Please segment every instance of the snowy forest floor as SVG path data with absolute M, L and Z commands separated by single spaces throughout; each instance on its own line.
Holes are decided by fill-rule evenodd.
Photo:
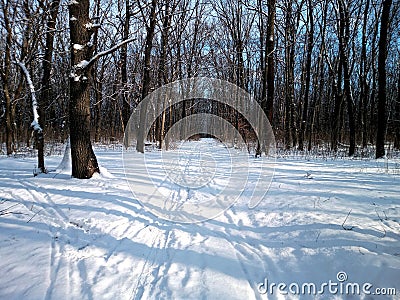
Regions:
M 399 161 L 392 161 L 390 167 L 385 160 L 319 159 L 306 160 L 298 157 L 277 158 L 273 182 L 266 197 L 255 209 L 248 209 L 246 195 L 215 219 L 193 224 L 182 224 L 165 221 L 148 212 L 133 196 L 126 182 L 120 150 L 96 149 L 102 173 L 89 180 L 72 179 L 68 170 L 55 170 L 63 157 L 59 156 L 47 156 L 46 163 L 51 172 L 34 177 L 32 171 L 36 162 L 35 158 L 0 158 L 0 299 L 299 299 L 400 299 L 400 182 Z M 360 295 L 346 294 L 347 283 L 360 285 Z M 315 296 L 306 294 L 311 282 L 316 285 Z M 394 292 L 389 289 L 395 287 L 397 295 L 383 296 L 376 294 Z M 287 285 L 282 289 L 287 295 L 280 294 L 277 287 L 280 282 Z M 363 284 L 372 284 L 368 290 L 371 294 L 362 293 Z

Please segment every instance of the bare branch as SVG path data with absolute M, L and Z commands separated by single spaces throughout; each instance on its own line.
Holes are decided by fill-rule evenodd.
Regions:
M 39 132 L 43 131 L 39 124 L 38 104 L 37 101 L 35 93 L 35 89 L 29 73 L 24 63 L 19 61 L 18 61 L 13 63 L 17 64 L 20 67 L 25 76 L 31 95 L 32 102 L 32 106 L 33 114 L 34 118 L 31 124 L 35 131 Z
M 110 54 L 114 52 L 124 45 L 136 40 L 136 38 L 131 38 L 125 40 L 106 50 L 98 53 L 93 56 L 89 61 L 83 68 L 88 68 L 92 66 L 97 60 L 106 55 Z

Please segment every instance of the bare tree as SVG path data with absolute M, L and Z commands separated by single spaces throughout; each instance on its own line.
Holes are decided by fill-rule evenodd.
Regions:
M 347 104 L 347 108 L 349 123 L 349 141 L 350 139 L 349 156 L 354 155 L 355 151 L 355 123 L 354 104 L 352 88 L 351 83 L 351 70 L 349 64 L 349 52 L 350 22 L 350 18 L 348 5 L 347 0 L 338 0 L 339 30 L 339 49 L 341 62 L 343 69 L 343 73 L 344 91 L 346 98 Z
M 394 116 L 395 120 L 395 127 L 394 125 L 395 135 L 394 148 L 398 150 L 400 150 L 400 71 L 398 72 L 397 91 L 397 98 L 395 104 L 395 112 Z
M 105 51 L 94 54 L 93 49 L 92 35 L 99 27 L 99 23 L 92 23 L 98 19 L 97 15 L 93 21 L 89 16 L 90 0 L 84 0 L 76 1 L 72 0 L 69 4 L 69 17 L 71 48 L 71 63 L 72 67 L 70 77 L 70 101 L 69 105 L 70 125 L 71 158 L 72 160 L 72 176 L 80 179 L 91 178 L 93 174 L 100 171 L 92 146 L 90 136 L 90 95 L 91 69 L 97 60 L 103 56 L 112 53 L 125 44 L 134 39 L 127 39 Z
M 44 55 L 42 63 L 42 67 L 43 71 L 41 81 L 41 90 L 38 102 L 39 126 L 44 129 L 46 122 L 46 117 L 44 112 L 44 108 L 52 106 L 52 98 L 51 85 L 50 83 L 52 66 L 54 45 L 54 38 L 56 27 L 56 23 L 60 2 L 59 0 L 54 0 L 50 2 L 48 14 L 49 14 L 46 26 L 46 33 Z M 42 173 L 46 173 L 47 171 L 45 167 L 44 158 L 44 135 L 42 129 L 36 133 L 37 135 L 38 163 L 38 167 Z
M 305 133 L 307 126 L 308 109 L 310 88 L 311 76 L 311 62 L 314 43 L 314 24 L 313 9 L 313 5 L 312 0 L 307 0 L 308 15 L 307 13 L 309 23 L 308 25 L 307 46 L 306 69 L 305 87 L 304 98 L 303 102 L 301 123 L 299 137 L 299 150 L 304 150 L 304 145 Z
M 383 0 L 383 4 L 381 18 L 379 45 L 378 68 L 378 84 L 379 88 L 378 99 L 378 117 L 377 122 L 378 124 L 376 140 L 376 158 L 380 158 L 385 156 L 385 141 L 387 124 L 386 105 L 386 66 L 387 52 L 388 32 L 390 12 L 390 8 L 392 4 L 392 0 Z
M 297 144 L 297 131 L 295 119 L 295 89 L 294 85 L 295 59 L 296 31 L 298 26 L 301 8 L 303 4 L 303 0 L 300 4 L 299 2 L 296 10 L 294 12 L 292 1 L 285 1 L 285 118 L 285 148 L 289 149 Z
M 146 20 L 146 30 L 147 32 L 145 49 L 144 54 L 143 79 L 142 82 L 142 93 L 141 97 L 142 101 L 150 92 L 151 78 L 151 53 L 153 46 L 153 40 L 155 32 L 156 27 L 157 15 L 157 0 L 151 0 L 150 19 L 148 24 Z M 148 133 L 143 132 L 143 128 L 140 128 L 138 136 L 136 150 L 139 152 L 144 153 L 144 139 L 147 137 L 144 135 Z M 140 113 L 140 124 L 144 124 L 146 119 L 147 109 L 146 105 L 142 105 Z M 144 12 L 141 7 L 142 14 L 144 17 Z
M 7 155 L 11 155 L 13 152 L 13 131 L 12 124 L 14 117 L 12 111 L 12 102 L 10 77 L 11 71 L 11 49 L 13 37 L 13 33 L 12 31 L 9 13 L 10 13 L 10 1 L 6 0 L 1 0 L 4 26 L 6 31 L 6 40 L 5 47 L 4 56 L 1 73 L 3 86 L 3 90 L 5 99 L 5 114 L 6 136 L 6 151 Z
M 91 38 L 96 28 L 89 16 L 89 10 L 90 0 L 81 0 L 79 1 L 71 1 L 69 7 L 71 50 L 71 62 L 72 68 L 70 76 L 70 101 L 69 105 L 70 127 L 71 156 L 72 162 L 72 176 L 80 179 L 91 178 L 93 174 L 100 171 L 96 157 L 92 148 L 90 137 L 90 85 L 89 81 L 91 78 L 90 68 L 88 68 L 88 64 L 93 55 L 93 45 L 91 45 Z
M 361 138 L 363 148 L 366 148 L 368 139 L 367 138 L 367 119 L 368 89 L 367 78 L 369 66 L 367 60 L 367 32 L 368 20 L 370 5 L 370 1 L 366 0 L 364 11 L 362 30 L 361 54 L 360 61 L 360 74 L 359 76 L 360 80 L 359 111 L 360 111 L 359 115 Z

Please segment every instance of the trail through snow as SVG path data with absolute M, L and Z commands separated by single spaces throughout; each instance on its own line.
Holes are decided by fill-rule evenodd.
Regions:
M 89 180 L 72 179 L 67 172 L 53 172 L 32 177 L 35 158 L 0 158 L 0 299 L 299 299 L 400 299 L 400 198 L 399 175 L 384 172 L 384 162 L 379 161 L 278 159 L 274 179 L 266 197 L 255 209 L 249 209 L 246 191 L 233 206 L 214 219 L 193 224 L 182 224 L 165 221 L 152 214 L 134 198 L 125 179 L 120 151 L 95 151 L 102 166 L 102 173 Z M 398 295 L 392 296 L 330 294 L 326 288 L 323 294 L 301 296 L 290 293 L 283 295 L 276 289 L 263 290 L 271 284 L 314 283 L 318 289 L 329 280 L 339 283 L 337 277 L 339 272 L 345 272 L 347 276 L 345 283 L 372 284 L 371 292 L 375 293 L 377 288 L 395 288 Z M 62 157 L 47 158 L 49 169 L 55 169 Z M 151 167 L 155 168 L 160 163 L 157 159 Z M 249 163 L 257 164 L 257 160 L 252 158 Z M 171 193 L 178 195 L 180 191 L 174 189 Z

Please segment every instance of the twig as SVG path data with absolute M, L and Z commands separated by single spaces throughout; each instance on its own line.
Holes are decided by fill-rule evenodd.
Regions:
M 344 221 L 341 226 L 343 226 L 341 227 L 345 230 L 351 230 L 355 227 L 353 226 L 349 227 L 345 227 L 344 225 L 346 222 L 352 210 L 351 208 L 347 215 Z
M 1 210 L 0 211 L 0 215 L 4 215 L 10 213 L 6 211 L 8 211 L 8 210 L 14 207 L 19 205 L 21 203 L 16 203 L 18 204 L 15 204 L 5 209 Z
M 28 223 L 38 214 L 44 209 L 42 209 L 38 211 L 26 222 Z
M 386 230 L 383 225 L 384 223 L 384 221 L 379 214 L 376 208 L 375 210 L 377 215 L 382 224 L 381 225 L 382 228 L 384 232 L 382 238 L 386 237 L 387 232 L 386 231 Z M 386 219 L 387 221 L 387 217 L 385 212 L 383 210 L 384 215 L 385 213 Z
M 383 222 L 383 220 L 380 216 L 376 208 L 375 207 L 375 211 L 380 221 Z
M 315 242 L 317 242 L 321 233 L 320 231 L 319 231 L 317 236 Z

